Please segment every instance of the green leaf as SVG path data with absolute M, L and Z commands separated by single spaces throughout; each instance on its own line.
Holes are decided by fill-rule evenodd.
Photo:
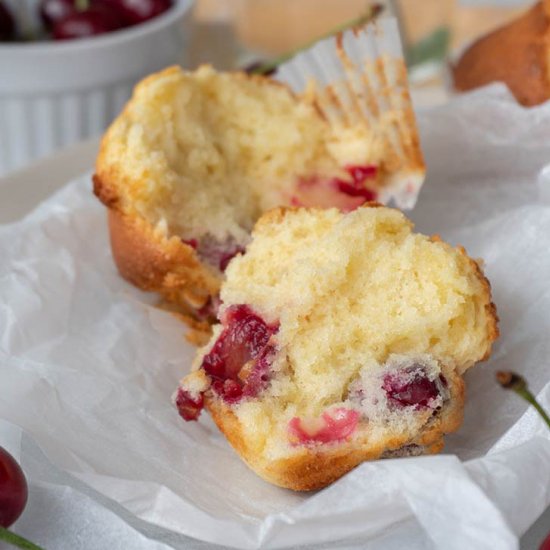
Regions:
M 426 37 L 414 44 L 408 47 L 406 53 L 406 60 L 408 66 L 418 65 L 430 61 L 440 61 L 444 59 L 447 53 L 450 41 L 450 30 L 446 27 L 439 27 Z

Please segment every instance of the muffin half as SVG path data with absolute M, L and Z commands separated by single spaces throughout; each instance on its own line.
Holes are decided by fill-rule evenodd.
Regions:
M 220 73 L 207 66 L 190 73 L 174 67 L 147 78 L 137 86 L 132 99 L 104 136 L 94 178 L 94 191 L 108 208 L 112 250 L 122 276 L 142 289 L 158 291 L 169 301 L 178 304 L 199 329 L 215 316 L 219 287 L 229 260 L 245 248 L 253 225 L 262 213 L 278 205 L 333 207 L 351 211 L 366 201 L 376 199 L 384 201 L 396 196 L 405 203 L 414 199 L 425 174 L 401 60 L 386 61 L 358 73 L 361 79 L 318 90 L 312 87 L 302 95 L 293 94 L 286 86 L 269 78 L 238 73 Z
M 182 418 L 195 421 L 204 406 L 235 449 L 251 468 L 271 483 L 297 490 L 322 488 L 365 460 L 437 452 L 443 447 L 443 436 L 461 426 L 464 403 L 463 373 L 477 362 L 486 359 L 498 334 L 496 311 L 491 301 L 490 287 L 478 264 L 467 256 L 463 248 L 453 248 L 436 237 L 431 238 L 412 232 L 412 225 L 400 211 L 371 204 L 346 214 L 334 209 L 276 209 L 260 217 L 244 255 L 231 261 L 221 291 L 220 320 L 208 345 L 199 352 L 190 375 L 184 378 L 174 398 Z

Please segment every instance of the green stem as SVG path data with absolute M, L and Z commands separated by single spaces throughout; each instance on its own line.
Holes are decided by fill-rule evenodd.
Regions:
M 538 402 L 532 392 L 529 390 L 527 382 L 522 376 L 512 371 L 498 371 L 496 374 L 496 381 L 505 389 L 514 391 L 518 395 L 533 406 L 548 426 L 550 429 L 550 417 Z
M 515 390 L 517 394 L 530 403 L 537 411 L 549 427 L 550 429 L 550 417 L 538 402 L 533 394 L 529 390 L 525 388 L 526 389 L 521 389 Z
M 84 11 L 89 8 L 89 0 L 74 0 L 74 4 L 76 8 L 77 11 Z
M 310 41 L 299 47 L 288 52 L 286 52 L 272 60 L 261 64 L 251 72 L 254 74 L 265 74 L 275 69 L 281 64 L 289 60 L 299 53 L 310 48 L 319 41 L 323 40 L 351 28 L 362 26 L 375 18 L 382 10 L 382 6 L 374 4 L 365 14 L 349 20 L 335 27 L 327 33 Z
M 16 547 L 26 550 L 43 550 L 42 548 L 29 541 L 23 537 L 16 534 L 1 526 L 0 527 L 0 539 Z

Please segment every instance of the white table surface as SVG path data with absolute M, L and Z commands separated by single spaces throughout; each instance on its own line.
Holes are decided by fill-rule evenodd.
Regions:
M 166 530 L 154 527 L 138 519 L 119 506 L 115 507 L 102 496 L 96 493 L 77 480 L 69 477 L 47 461 L 37 448 L 31 455 L 35 458 L 27 467 L 30 484 L 29 504 L 21 519 L 14 526 L 15 531 L 42 545 L 49 550 L 163 550 L 172 548 L 181 549 L 211 549 L 220 547 L 170 533 Z M 16 222 L 37 204 L 74 177 L 92 169 L 98 148 L 98 139 L 78 144 L 55 155 L 37 162 L 24 169 L 0 179 L 0 223 Z M 550 529 L 550 507 L 521 539 L 521 550 L 536 550 Z M 414 525 L 402 525 L 401 533 L 383 538 L 367 546 L 358 541 L 341 545 L 331 544 L 325 548 L 394 548 L 399 537 L 406 536 L 407 530 L 415 531 L 415 537 L 422 536 Z M 51 485 L 52 481 L 59 483 L 60 475 L 67 484 L 66 488 L 60 489 L 59 485 Z M 414 544 L 414 548 L 432 548 L 429 542 Z M 0 542 L 0 550 L 9 549 Z M 114 539 L 125 542 L 113 545 Z M 109 508 L 102 506 L 101 502 L 109 504 Z

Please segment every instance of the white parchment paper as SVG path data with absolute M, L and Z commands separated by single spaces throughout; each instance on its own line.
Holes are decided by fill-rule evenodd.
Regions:
M 320 493 L 303 495 L 269 486 L 249 470 L 234 453 L 205 414 L 198 424 L 181 422 L 169 400 L 179 378 L 187 371 L 193 351 L 183 338 L 184 329 L 178 320 L 153 306 L 155 298 L 130 287 L 117 275 L 109 250 L 105 210 L 92 195 L 89 175 L 66 186 L 19 223 L 0 227 L 0 418 L 21 427 L 41 448 L 50 461 L 105 496 L 147 522 L 206 541 L 243 548 L 279 548 L 302 544 L 316 545 L 333 540 L 374 540 L 415 523 L 435 548 L 517 548 L 517 539 L 550 503 L 550 432 L 515 395 L 502 391 L 493 380 L 496 369 L 512 369 L 524 374 L 544 405 L 550 408 L 550 163 L 550 105 L 527 110 L 518 106 L 503 88 L 498 86 L 462 97 L 419 117 L 429 176 L 412 216 L 420 231 L 439 234 L 485 261 L 501 320 L 502 335 L 490 361 L 471 370 L 467 376 L 467 406 L 463 429 L 447 438 L 446 455 L 368 462 Z M 9 435 L 0 422 L 0 442 Z

